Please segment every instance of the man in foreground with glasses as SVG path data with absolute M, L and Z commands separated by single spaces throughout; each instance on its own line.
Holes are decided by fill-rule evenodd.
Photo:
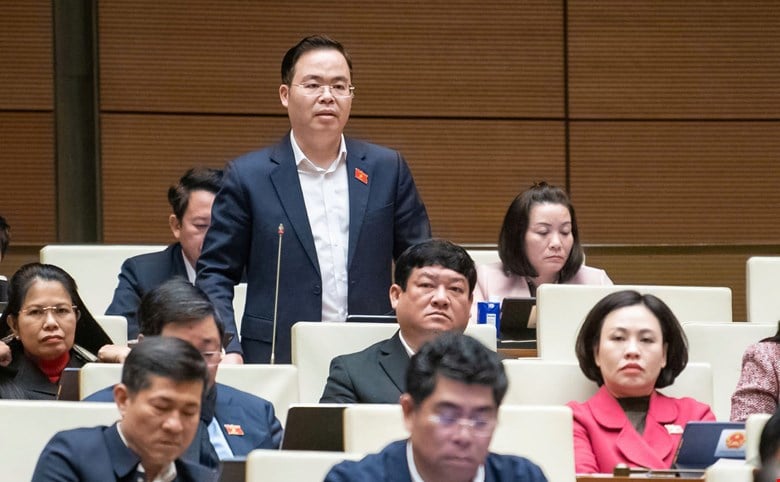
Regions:
M 326 482 L 380 480 L 441 482 L 542 482 L 547 480 L 539 467 L 522 457 L 490 453 L 488 449 L 496 426 L 498 409 L 507 390 L 508 382 L 502 365 L 497 355 L 472 338 L 458 333 L 447 333 L 426 344 L 412 357 L 406 376 L 407 391 L 400 398 L 406 430 L 410 433 L 409 439 L 391 443 L 378 454 L 370 455 L 358 462 L 346 461 L 335 466 L 326 477 Z
M 291 131 L 276 145 L 240 157 L 229 164 L 222 187 L 214 202 L 211 222 L 198 263 L 197 282 L 216 304 L 228 332 L 236 332 L 232 304 L 233 288 L 246 268 L 248 287 L 240 344 L 236 338 L 227 348 L 226 360 L 253 363 L 291 363 L 291 324 L 301 320 L 345 320 L 348 314 L 385 314 L 391 310 L 387 297 L 393 260 L 411 244 L 430 238 L 429 218 L 404 158 L 392 149 L 344 137 L 343 132 L 350 115 L 355 88 L 352 82 L 352 61 L 342 45 L 324 35 L 302 38 L 282 59 L 279 97 L 289 116 Z
M 245 455 L 255 448 L 278 448 L 281 442 L 282 428 L 272 404 L 266 400 L 228 386 L 214 382 L 222 355 L 223 325 L 218 321 L 214 307 L 202 291 L 182 278 L 177 277 L 165 282 L 142 297 L 138 313 L 141 331 L 138 342 L 142 345 L 144 336 L 177 337 L 193 344 L 206 360 L 208 365 L 208 381 L 201 410 L 201 418 L 205 435 L 202 439 L 196 438 L 184 458 L 194 459 L 204 465 L 214 466 L 217 456 L 220 460 Z M 102 348 L 98 355 L 103 362 L 122 362 L 131 350 L 127 347 L 111 345 Z M 87 397 L 88 401 L 113 401 L 110 387 Z

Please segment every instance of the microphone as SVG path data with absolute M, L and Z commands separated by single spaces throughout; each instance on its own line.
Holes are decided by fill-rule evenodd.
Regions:
M 276 275 L 275 296 L 273 310 L 273 319 L 272 342 L 270 358 L 270 364 L 275 364 L 275 350 L 277 326 L 277 314 L 279 290 L 280 271 L 281 263 L 282 241 L 284 231 L 284 227 L 281 222 L 278 227 L 278 236 L 279 238 L 277 260 Z

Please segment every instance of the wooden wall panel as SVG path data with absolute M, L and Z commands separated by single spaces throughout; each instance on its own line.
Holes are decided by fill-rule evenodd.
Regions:
M 368 2 L 349 0 L 336 7 L 327 3 L 303 0 L 292 6 L 287 2 L 225 0 L 217 4 L 209 0 L 174 1 L 138 0 L 100 2 L 99 21 L 102 110 L 115 111 L 242 113 L 283 114 L 278 98 L 280 61 L 286 50 L 306 34 L 325 32 L 344 43 L 353 56 L 357 91 L 353 114 L 377 116 L 558 117 L 563 116 L 563 2 L 502 0 L 490 2 L 467 2 L 399 0 L 392 2 Z
M 29 110 L 51 110 L 53 106 L 53 79 L 51 2 L 46 0 L 32 0 L 20 2 L 5 0 L 0 3 L 0 109 Z M 4 156 L 0 152 L 0 160 Z
M 0 212 L 12 227 L 13 242 L 51 242 L 56 239 L 55 184 L 53 125 L 53 115 L 50 113 L 0 112 Z
M 571 164 L 571 192 L 586 243 L 651 244 L 776 244 L 780 236 L 780 196 L 776 187 L 780 184 L 780 122 L 572 122 L 570 134 Z
M 694 0 L 662 2 L 650 0 L 604 0 L 596 2 L 585 0 L 566 1 L 568 9 L 568 34 L 570 115 L 574 118 L 777 118 L 780 111 L 780 93 L 777 88 L 780 78 L 780 11 L 775 0 L 720 1 Z
M 400 149 L 408 160 L 430 214 L 435 234 L 463 242 L 495 242 L 507 206 L 516 194 L 535 180 L 544 178 L 556 183 L 564 183 L 562 122 L 537 122 L 399 121 L 355 119 L 349 130 L 358 136 Z M 170 237 L 165 220 L 170 211 L 165 197 L 167 188 L 191 165 L 219 166 L 243 152 L 276 142 L 287 130 L 286 118 L 249 118 L 105 114 L 103 118 L 103 165 L 104 237 L 106 242 L 166 242 Z M 274 135 L 258 135 L 259 132 L 274 132 Z

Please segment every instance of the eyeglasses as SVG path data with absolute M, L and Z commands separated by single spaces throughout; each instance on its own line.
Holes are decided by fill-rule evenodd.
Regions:
M 328 85 L 315 82 L 306 82 L 299 84 L 291 84 L 300 88 L 303 90 L 304 95 L 311 96 L 318 96 L 324 94 L 326 87 L 330 92 L 332 96 L 339 98 L 349 98 L 354 96 L 355 86 L 349 84 L 344 82 L 338 82 Z
M 222 353 L 221 351 L 209 351 L 207 352 L 201 352 L 201 354 L 207 363 L 209 365 L 213 365 L 219 363 Z
M 442 429 L 448 431 L 453 431 L 462 427 L 466 427 L 470 429 L 475 436 L 484 437 L 490 437 L 496 425 L 496 418 L 468 418 L 458 417 L 447 414 L 431 414 L 428 418 L 429 421 L 437 425 Z
M 61 305 L 47 306 L 33 306 L 20 310 L 23 313 L 28 317 L 35 321 L 41 321 L 45 319 L 47 311 L 51 313 L 55 320 L 60 321 L 64 320 L 78 313 L 78 307 L 74 305 L 70 305 L 60 304 Z

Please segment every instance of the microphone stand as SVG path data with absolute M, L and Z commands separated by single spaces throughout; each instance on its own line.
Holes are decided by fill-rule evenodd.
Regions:
M 270 360 L 270 364 L 275 364 L 275 350 L 277 326 L 277 314 L 279 290 L 282 244 L 282 240 L 284 232 L 284 227 L 281 222 L 278 227 L 278 235 L 279 239 L 278 246 L 276 277 L 275 295 L 273 311 L 273 321 L 272 342 Z

